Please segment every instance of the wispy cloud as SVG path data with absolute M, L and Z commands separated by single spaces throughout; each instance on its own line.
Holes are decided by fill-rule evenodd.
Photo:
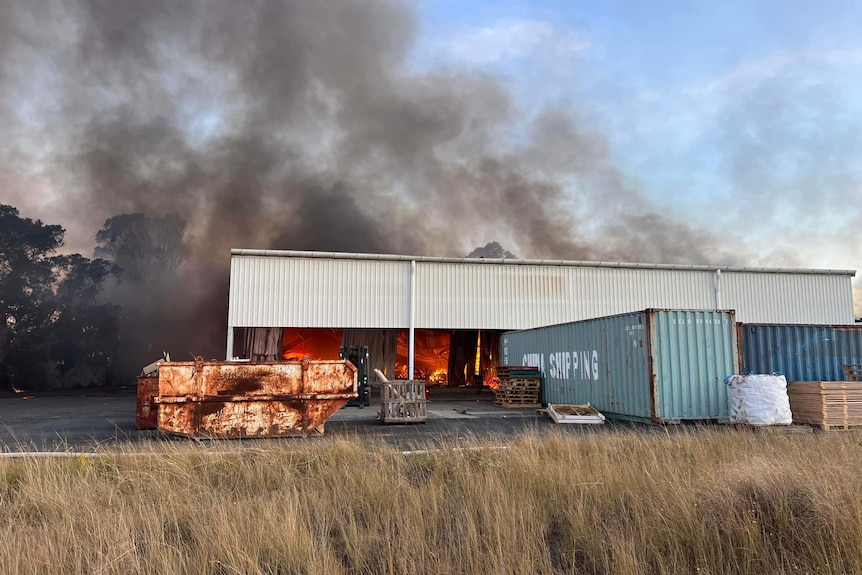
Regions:
M 794 69 L 800 67 L 825 73 L 830 69 L 859 68 L 862 64 L 862 49 L 854 48 L 845 49 L 826 49 L 814 48 L 793 52 L 777 52 L 764 57 L 742 61 L 710 81 L 706 87 L 707 92 L 731 89 L 745 89 L 790 72 Z
M 584 32 L 570 29 L 560 29 L 547 22 L 532 20 L 506 20 L 490 26 L 460 28 L 450 35 L 444 36 L 429 47 L 429 52 L 438 59 L 478 66 L 487 66 L 527 60 L 553 62 L 564 62 L 587 51 L 590 46 L 590 40 Z

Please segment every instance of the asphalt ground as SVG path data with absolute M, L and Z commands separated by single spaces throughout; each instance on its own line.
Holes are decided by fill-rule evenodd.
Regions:
M 135 425 L 136 396 L 134 387 L 110 389 L 89 389 L 0 396 L 0 452 L 7 453 L 41 451 L 88 452 L 123 444 L 164 439 L 191 441 L 150 430 L 136 430 Z M 505 439 L 528 431 L 540 433 L 563 429 L 568 433 L 576 434 L 606 432 L 621 428 L 631 428 L 632 424 L 610 423 L 603 425 L 557 425 L 534 409 L 503 408 L 493 405 L 493 394 L 488 390 L 432 390 L 427 407 L 427 422 L 411 424 L 382 424 L 377 418 L 379 399 L 372 397 L 371 405 L 365 407 L 345 406 L 326 422 L 324 438 L 352 437 L 378 439 L 403 449 L 427 449 L 444 443 L 451 444 L 476 438 Z M 259 445 L 260 441 L 318 441 L 320 437 L 236 440 Z

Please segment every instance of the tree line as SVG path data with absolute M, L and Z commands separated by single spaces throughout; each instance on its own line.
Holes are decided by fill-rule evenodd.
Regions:
M 147 318 L 188 257 L 190 243 L 185 221 L 176 215 L 158 216 L 139 213 L 118 215 L 108 219 L 95 236 L 96 247 L 92 258 L 59 253 L 64 244 L 65 230 L 60 226 L 22 217 L 18 209 L 10 205 L 0 204 L 0 329 L 0 389 L 14 391 L 128 382 L 134 377 L 135 363 L 154 353 L 152 349 L 141 349 L 141 335 L 152 322 Z

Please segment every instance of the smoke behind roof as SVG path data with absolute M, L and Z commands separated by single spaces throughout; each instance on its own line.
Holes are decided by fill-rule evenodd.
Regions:
M 86 2 L 28 3 L 7 0 L 0 4 L 2 75 L 7 133 L 22 143 L 5 148 L 3 172 L 20 172 L 23 158 L 55 193 L 36 201 L 66 218 L 72 244 L 85 245 L 107 217 L 123 212 L 179 213 L 190 222 L 199 257 L 224 261 L 231 246 L 456 255 L 495 238 L 527 257 L 701 262 L 734 259 L 706 235 L 666 221 L 660 211 L 652 211 L 614 167 L 601 136 L 582 127 L 570 112 L 549 109 L 526 121 L 502 83 L 486 75 L 439 69 L 417 71 L 406 64 L 417 33 L 416 18 L 406 3 L 377 0 L 343 2 L 261 1 L 170 2 L 95 0 Z
M 194 247 L 191 270 L 196 282 L 224 287 L 231 247 L 450 255 L 457 256 L 495 239 L 524 258 L 596 259 L 674 263 L 751 263 L 751 258 L 703 231 L 666 217 L 663 207 L 650 205 L 615 165 L 604 138 L 569 109 L 547 109 L 529 116 L 517 108 L 503 82 L 486 74 L 441 68 L 418 70 L 407 65 L 419 26 L 410 5 L 396 0 L 317 1 L 283 0 L 156 2 L 149 0 L 104 0 L 49 2 L 0 1 L 0 185 L 23 214 L 67 227 L 69 248 L 87 252 L 104 220 L 121 212 L 177 213 L 188 221 Z M 202 307 L 220 299 L 198 286 L 187 295 Z

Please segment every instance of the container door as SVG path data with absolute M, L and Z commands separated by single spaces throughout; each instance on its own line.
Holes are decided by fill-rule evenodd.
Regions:
M 705 310 L 660 310 L 653 313 L 650 321 L 654 323 L 651 340 L 652 376 L 656 417 L 665 422 L 688 420 L 728 419 L 729 415 L 728 394 L 724 379 L 735 372 L 738 366 L 736 327 L 733 312 Z
M 647 381 L 650 372 L 649 367 L 649 316 L 645 313 L 640 313 L 630 317 L 634 320 L 627 326 L 628 330 L 626 335 L 625 374 L 627 384 L 624 389 L 626 396 L 626 400 L 623 406 L 625 412 L 641 418 L 653 418 L 652 399 Z
M 594 405 L 606 405 L 611 406 L 611 411 L 616 401 L 616 395 L 613 389 L 611 375 L 607 358 L 610 357 L 609 353 L 608 324 L 601 324 L 601 328 L 599 334 L 599 340 L 601 348 L 600 352 L 603 356 L 599 377 L 595 383 L 591 382 L 590 393 L 590 397 L 595 399 L 590 402 Z
M 607 375 L 603 378 L 611 413 L 631 418 L 648 420 L 651 416 L 649 388 L 647 384 L 648 373 L 647 368 L 647 335 L 645 314 L 637 313 L 617 316 L 604 320 L 604 339 Z

